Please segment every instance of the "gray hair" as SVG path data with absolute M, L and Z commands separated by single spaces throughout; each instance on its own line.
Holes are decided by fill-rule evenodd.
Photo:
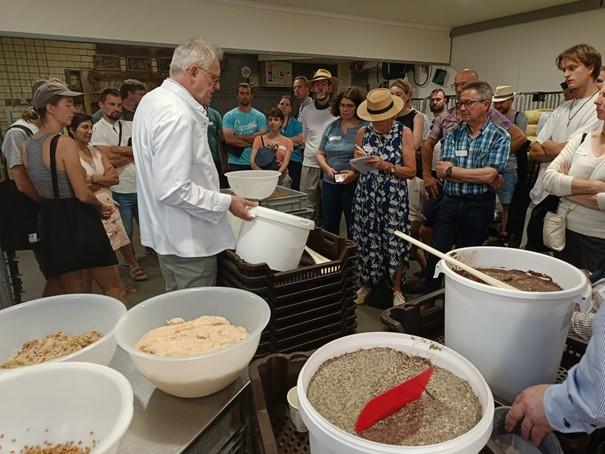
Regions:
M 481 100 L 488 100 L 491 102 L 493 94 L 492 88 L 488 83 L 480 81 L 475 82 L 471 82 L 466 84 L 462 87 L 462 91 L 473 90 L 477 92 Z
M 180 45 L 175 49 L 170 66 L 170 76 L 184 72 L 191 65 L 198 65 L 207 70 L 215 57 L 220 61 L 223 56 L 223 51 L 215 44 L 207 42 L 200 38 L 195 39 L 191 39 Z

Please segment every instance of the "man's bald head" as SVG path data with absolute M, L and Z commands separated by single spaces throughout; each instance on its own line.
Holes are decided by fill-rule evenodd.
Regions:
M 458 100 L 462 91 L 462 87 L 467 84 L 473 82 L 477 82 L 479 79 L 478 72 L 472 69 L 466 68 L 457 72 L 455 77 L 454 84 L 454 89 L 455 89 Z

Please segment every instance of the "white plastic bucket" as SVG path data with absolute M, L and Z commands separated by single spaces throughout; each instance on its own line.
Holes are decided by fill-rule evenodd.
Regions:
M 528 386 L 543 383 L 554 383 L 564 348 L 572 312 L 576 302 L 584 308 L 591 296 L 591 287 L 583 272 L 567 263 L 543 254 L 518 249 L 494 247 L 471 247 L 450 251 L 461 261 L 475 267 L 486 267 L 537 271 L 549 276 L 564 290 L 553 292 L 527 292 L 497 288 L 470 280 L 456 273 L 442 260 L 437 265 L 435 275 L 443 272 L 445 276 L 445 344 L 469 359 L 481 372 L 498 398 L 511 403 L 518 393 Z
M 251 264 L 266 263 L 271 269 L 279 271 L 288 271 L 298 267 L 309 233 L 315 226 L 313 221 L 296 216 L 259 206 L 249 210 L 255 219 L 242 223 L 236 248 L 236 252 L 239 257 Z
M 493 397 L 489 387 L 477 369 L 466 359 L 454 351 L 429 340 L 400 333 L 376 332 L 351 335 L 333 341 L 320 348 L 307 360 L 298 377 L 297 386 L 301 416 L 309 431 L 311 454 L 471 454 L 478 453 L 485 445 L 489 439 L 492 431 L 494 411 Z M 424 446 L 397 446 L 373 442 L 341 430 L 322 417 L 313 407 L 306 396 L 309 382 L 322 363 L 334 357 L 350 352 L 374 347 L 389 347 L 411 354 L 430 358 L 433 363 L 468 381 L 483 407 L 483 416 L 476 426 L 467 433 L 446 442 Z

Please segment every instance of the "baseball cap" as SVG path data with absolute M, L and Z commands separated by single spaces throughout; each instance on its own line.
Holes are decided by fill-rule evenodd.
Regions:
M 82 93 L 70 90 L 67 86 L 57 82 L 47 82 L 39 87 L 33 95 L 32 103 L 34 108 L 38 109 L 46 105 L 53 97 L 58 96 L 76 97 L 82 95 Z

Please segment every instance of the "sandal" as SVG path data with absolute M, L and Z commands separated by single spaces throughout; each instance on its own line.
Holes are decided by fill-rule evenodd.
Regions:
M 393 306 L 400 306 L 404 304 L 405 304 L 406 301 L 404 296 L 403 295 L 400 291 L 394 291 L 393 294 Z
M 148 275 L 142 270 L 140 266 L 136 266 L 138 267 L 130 267 L 130 273 L 129 271 L 130 278 L 134 280 L 135 281 L 144 281 L 148 279 Z

